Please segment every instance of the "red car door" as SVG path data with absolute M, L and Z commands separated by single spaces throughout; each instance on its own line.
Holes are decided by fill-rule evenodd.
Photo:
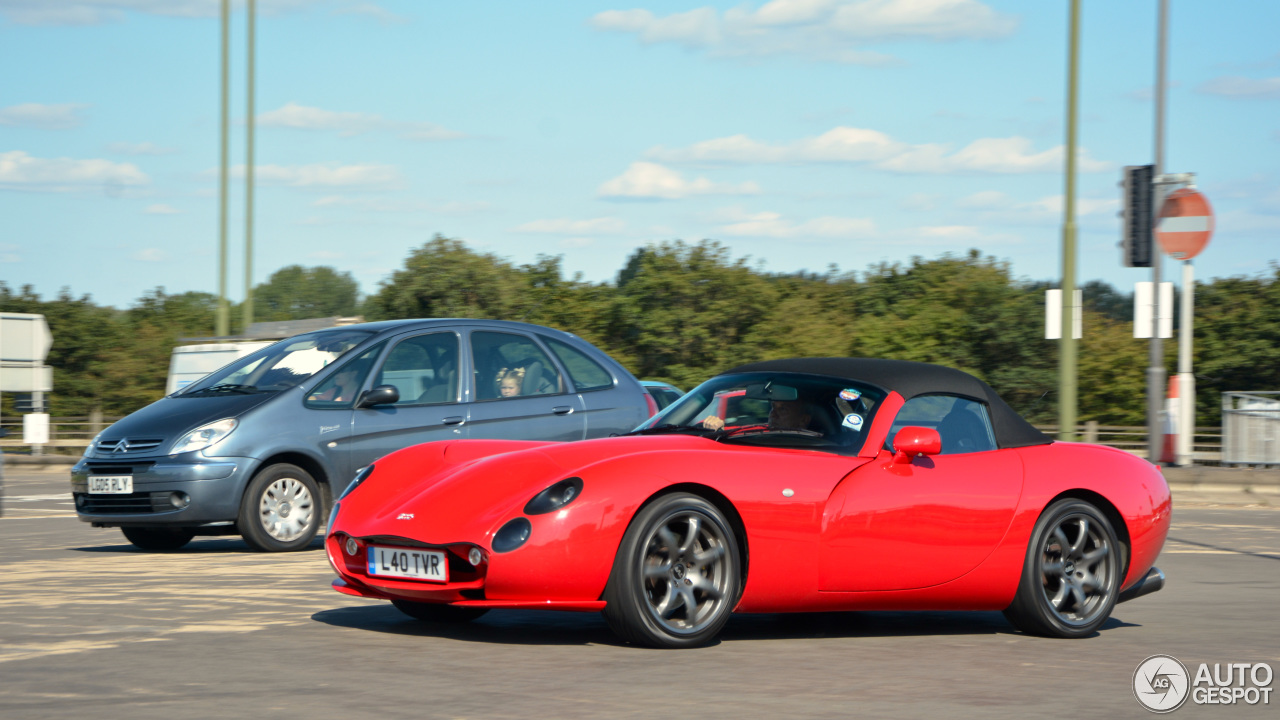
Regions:
M 943 440 L 943 454 L 917 457 L 909 464 L 897 464 L 889 451 L 851 473 L 832 493 L 824 514 L 819 589 L 840 592 L 914 589 L 938 585 L 960 577 L 980 564 L 1003 538 L 1011 522 L 1022 489 L 1023 465 L 1015 450 L 996 450 L 984 406 L 966 399 L 941 396 L 911 399 L 900 411 L 889 437 L 906 424 L 935 427 Z M 968 424 L 968 428 L 952 429 L 960 421 Z

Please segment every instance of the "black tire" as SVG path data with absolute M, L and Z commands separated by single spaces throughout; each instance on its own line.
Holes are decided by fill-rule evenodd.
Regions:
M 472 621 L 482 616 L 488 612 L 488 608 L 461 607 L 440 603 L 429 603 L 412 601 L 400 599 L 391 599 L 392 604 L 403 613 L 417 620 L 428 622 L 451 623 L 463 623 Z
M 703 498 L 689 493 L 674 493 L 657 499 L 634 517 L 619 548 L 604 596 L 607 604 L 602 613 L 612 630 L 627 643 L 658 648 L 690 648 L 711 642 L 727 622 L 740 595 L 741 579 L 740 555 L 734 531 L 718 508 Z
M 1109 617 L 1117 600 L 1121 578 L 1121 547 L 1111 524 L 1103 513 L 1085 500 L 1065 498 L 1054 503 L 1044 511 L 1033 529 L 1018 590 L 1013 602 L 1003 613 L 1015 627 L 1029 634 L 1061 638 L 1078 638 L 1092 635 Z
M 264 552 L 281 552 L 301 550 L 312 541 L 321 523 L 322 501 L 317 483 L 305 470 L 292 464 L 280 463 L 265 467 L 251 480 L 243 496 L 237 526 L 243 538 L 253 549 Z
M 171 551 L 179 549 L 188 544 L 194 536 L 194 531 L 187 528 L 149 527 L 121 527 L 122 532 L 128 541 L 140 549 L 150 551 Z

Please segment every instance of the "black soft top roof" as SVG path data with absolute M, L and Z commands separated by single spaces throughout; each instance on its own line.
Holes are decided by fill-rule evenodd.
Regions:
M 1035 428 L 1005 403 L 988 384 L 963 371 L 938 365 L 908 361 L 868 358 L 848 358 L 833 357 L 783 359 L 751 363 L 728 370 L 724 374 L 752 372 L 791 372 L 824 375 L 868 382 L 888 391 L 895 391 L 908 400 L 918 395 L 939 394 L 961 395 L 988 405 L 998 448 L 1007 448 L 1049 444 L 1053 440 Z

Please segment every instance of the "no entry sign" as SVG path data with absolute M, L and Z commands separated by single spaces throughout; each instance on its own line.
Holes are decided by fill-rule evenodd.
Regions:
M 1161 208 L 1155 230 L 1156 239 L 1165 253 L 1178 260 L 1188 260 L 1196 256 L 1206 247 L 1214 228 L 1214 219 L 1212 209 L 1204 195 L 1194 189 L 1184 188 L 1169 194 Z

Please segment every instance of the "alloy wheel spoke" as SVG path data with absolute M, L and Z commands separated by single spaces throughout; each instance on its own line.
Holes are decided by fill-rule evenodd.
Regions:
M 669 559 L 662 562 L 654 564 L 645 564 L 643 571 L 643 577 L 647 580 L 654 580 L 667 577 L 671 567 Z
M 698 537 L 701 526 L 701 519 L 695 516 L 689 518 L 688 526 L 686 535 L 679 548 L 679 552 L 682 556 L 688 554 Z
M 716 545 L 703 552 L 698 552 L 694 554 L 693 559 L 694 563 L 698 566 L 706 566 L 719 559 L 725 555 L 725 548 L 721 545 Z
M 693 624 L 696 619 L 698 608 L 697 602 L 692 590 L 689 586 L 680 587 L 679 594 L 682 604 L 685 608 L 685 616 L 686 620 L 689 624 Z
M 1044 574 L 1059 577 L 1063 576 L 1064 572 L 1064 567 L 1063 562 L 1059 560 L 1043 564 L 1043 570 Z
M 672 582 L 668 581 L 666 584 L 666 591 L 664 596 L 654 609 L 661 618 L 665 620 L 670 618 L 676 608 L 677 595 Z
M 1054 538 L 1058 543 L 1059 549 L 1059 554 L 1063 557 L 1067 557 L 1070 547 L 1070 543 L 1062 527 L 1060 526 L 1055 529 L 1053 534 Z
M 1082 559 L 1085 566 L 1092 568 L 1108 555 L 1108 549 L 1105 547 L 1099 547 L 1099 548 L 1084 554 Z
M 1070 591 L 1076 607 L 1076 611 L 1081 613 L 1083 612 L 1086 600 L 1086 596 L 1084 591 L 1079 585 L 1070 585 Z
M 1068 594 L 1069 585 L 1064 582 L 1060 584 L 1058 589 L 1054 596 L 1050 600 L 1052 605 L 1059 610 L 1061 610 Z
M 1079 534 L 1075 543 L 1071 544 L 1071 553 L 1074 555 L 1079 554 L 1087 541 L 1089 533 L 1089 522 L 1087 518 L 1081 518 L 1079 521 Z
M 677 551 L 678 540 L 675 535 L 667 525 L 664 525 L 658 529 L 657 534 L 660 539 L 665 546 L 668 555 L 674 555 Z

